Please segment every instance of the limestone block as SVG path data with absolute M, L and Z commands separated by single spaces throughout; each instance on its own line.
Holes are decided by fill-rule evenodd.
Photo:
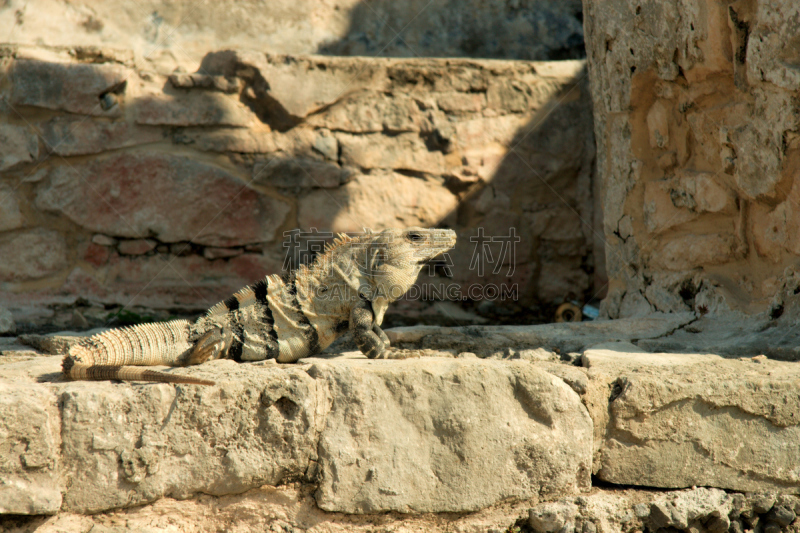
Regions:
M 0 335 L 4 334 L 13 333 L 16 331 L 16 325 L 14 321 L 12 313 L 7 309 L 1 306 L 0 307 Z
M 800 233 L 797 228 L 800 223 L 800 210 L 797 203 L 800 198 L 800 185 L 797 181 L 792 184 L 792 188 L 786 200 L 775 206 L 757 204 L 753 206 L 751 218 L 754 245 L 758 254 L 777 262 L 784 250 L 796 255 L 800 253 Z
M 150 239 L 134 239 L 130 240 L 123 240 L 118 243 L 118 252 L 123 255 L 142 255 L 148 253 L 156 247 L 157 242 Z
M 653 105 L 648 112 L 646 120 L 649 132 L 650 147 L 655 149 L 666 148 L 669 144 L 669 117 L 668 119 L 669 110 L 667 104 L 661 100 L 657 100 Z
M 697 213 L 683 207 L 674 206 L 670 189 L 671 182 L 667 180 L 658 180 L 645 184 L 643 213 L 646 227 L 650 233 L 659 233 L 670 228 L 697 218 Z
M 730 190 L 716 180 L 712 173 L 684 170 L 676 172 L 677 183 L 673 187 L 671 193 L 675 205 L 685 207 L 698 212 L 719 213 L 730 213 L 735 212 L 735 196 Z
M 421 131 L 427 119 L 414 99 L 402 94 L 391 95 L 370 91 L 349 96 L 336 103 L 324 111 L 313 115 L 308 119 L 307 123 L 316 127 L 324 127 L 334 131 L 339 131 L 355 133 L 377 133 L 386 130 L 394 132 L 413 131 Z
M 172 139 L 175 144 L 186 145 L 199 150 L 214 152 L 255 153 L 270 153 L 278 150 L 274 133 L 270 131 L 263 131 L 255 129 L 233 128 L 216 129 L 200 128 L 187 128 L 179 130 L 173 134 Z
M 162 242 L 190 241 L 211 246 L 233 246 L 274 240 L 275 228 L 281 226 L 289 208 L 286 204 L 248 188 L 234 177 L 218 168 L 183 157 L 153 153 L 149 154 L 122 154 L 75 165 L 55 167 L 37 188 L 36 205 L 41 209 L 62 214 L 90 231 L 130 238 L 156 237 Z
M 134 506 L 166 496 L 186 498 L 197 492 L 219 495 L 237 493 L 266 484 L 275 485 L 303 477 L 316 456 L 316 444 L 324 415 L 323 385 L 298 368 L 257 367 L 226 361 L 217 361 L 185 372 L 200 373 L 208 379 L 218 380 L 216 387 L 185 387 L 77 382 L 59 386 L 63 423 L 63 453 L 64 475 L 68 481 L 62 509 L 77 512 L 95 512 L 112 508 Z
M 592 424 L 577 395 L 565 383 L 527 363 L 471 360 L 426 359 L 414 361 L 383 361 L 346 364 L 315 364 L 308 373 L 329 383 L 333 404 L 320 440 L 320 485 L 315 498 L 323 510 L 350 513 L 373 513 L 393 510 L 403 512 L 470 512 L 507 499 L 525 499 L 540 495 L 588 489 Z
M 113 255 L 103 263 L 105 269 L 99 273 L 88 273 L 80 269 L 70 274 L 65 283 L 65 289 L 87 298 L 125 305 L 129 302 L 148 307 L 160 308 L 187 307 L 194 310 L 205 308 L 228 297 L 243 286 L 262 278 L 266 272 L 280 272 L 282 257 L 277 259 L 258 254 L 246 253 L 232 257 L 224 263 L 210 261 L 203 256 L 193 254 L 179 257 L 167 258 L 159 254 L 125 256 Z
M 17 384 L 3 379 L 0 383 L 0 514 L 54 514 L 61 508 L 63 484 L 59 478 L 60 454 L 60 420 L 56 395 L 41 386 Z
M 42 278 L 67 267 L 67 246 L 63 237 L 55 231 L 38 228 L 30 230 L 21 231 L 0 236 L 0 255 L 3 259 L 0 263 L 0 280 L 6 281 Z
M 446 92 L 437 97 L 437 104 L 439 108 L 447 113 L 456 114 L 460 114 L 479 113 L 486 105 L 486 98 L 485 94 L 479 93 Z
M 602 480 L 614 483 L 670 488 L 704 486 L 743 491 L 765 491 L 800 492 L 800 448 L 796 444 L 800 438 L 800 400 L 796 390 L 800 372 L 796 364 L 765 360 L 727 360 L 715 355 L 697 354 L 621 353 L 611 349 L 588 349 L 583 356 L 584 365 L 592 372 L 612 376 L 614 387 L 609 403 L 607 434 L 595 463 L 596 475 Z
M 0 171 L 11 168 L 20 163 L 35 161 L 39 154 L 38 137 L 27 128 L 8 124 L 0 124 Z
M 368 87 L 374 90 L 380 90 L 385 66 L 377 62 L 366 64 L 357 58 L 343 57 L 319 59 L 311 57 L 301 58 L 277 55 L 266 55 L 238 53 L 237 60 L 257 70 L 267 84 L 266 95 L 277 103 L 290 116 L 302 118 L 341 99 L 349 94 Z
M 132 72 L 121 65 L 111 63 L 93 64 L 71 63 L 73 64 L 21 59 L 14 62 L 10 72 L 11 90 L 10 101 L 11 105 L 27 105 L 88 115 L 105 116 L 116 116 L 120 114 L 120 105 L 114 105 L 105 111 L 101 105 L 100 97 L 111 91 L 123 91 L 125 82 Z
M 42 127 L 42 136 L 48 150 L 53 153 L 64 156 L 94 154 L 119 148 L 160 141 L 163 136 L 159 129 L 140 127 L 123 121 L 103 122 L 88 120 L 83 117 L 58 116 L 48 121 Z
M 487 107 L 492 109 L 508 111 L 513 113 L 526 111 L 529 107 L 529 100 L 526 93 L 526 87 L 515 80 L 507 80 L 500 79 L 490 81 L 486 95 L 487 103 Z
M 444 155 L 439 151 L 429 151 L 421 137 L 414 133 L 405 133 L 391 137 L 379 134 L 356 135 L 344 134 L 338 134 L 337 138 L 341 147 L 341 164 L 356 166 L 365 169 L 387 169 L 408 170 L 433 174 L 441 174 L 445 169 Z
M 9 183 L 0 183 L 0 232 L 16 229 L 24 226 L 25 220 L 20 210 L 19 203 L 19 197 L 15 189 Z
M 409 177 L 389 172 L 374 172 L 369 175 L 358 175 L 342 187 L 332 191 L 324 190 L 313 191 L 299 200 L 298 225 L 302 228 L 326 228 L 333 232 L 362 231 L 365 227 L 376 230 L 400 226 L 434 226 L 457 207 L 457 198 L 435 179 Z
M 663 243 L 653 255 L 651 261 L 654 266 L 674 271 L 687 270 L 702 265 L 712 265 L 726 263 L 735 256 L 736 248 L 736 238 L 730 234 L 715 234 L 682 235 L 672 238 Z
M 757 6 L 749 32 L 747 43 L 745 64 L 747 69 L 747 79 L 755 85 L 762 81 L 767 81 L 789 91 L 796 91 L 800 86 L 800 74 L 797 69 L 800 64 L 800 55 L 797 48 L 800 44 L 797 19 L 800 14 L 800 7 L 792 1 L 774 2 Z
M 235 98 L 214 92 L 198 91 L 191 91 L 181 94 L 159 94 L 142 96 L 133 102 L 133 107 L 135 119 L 138 124 L 178 126 L 229 126 L 246 127 L 254 125 L 258 119 L 252 112 Z
M 285 188 L 337 188 L 349 180 L 353 173 L 351 169 L 341 167 L 334 163 L 322 161 L 308 157 L 290 157 L 274 155 L 265 159 L 256 161 L 253 170 L 253 182 L 257 184 Z

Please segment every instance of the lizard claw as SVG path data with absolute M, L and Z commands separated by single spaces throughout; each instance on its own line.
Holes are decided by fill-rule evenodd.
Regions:
M 214 328 L 205 333 L 195 344 L 189 353 L 186 362 L 187 365 L 191 365 L 200 364 L 210 360 L 219 359 L 225 357 L 232 343 L 233 336 L 231 332 L 225 328 Z

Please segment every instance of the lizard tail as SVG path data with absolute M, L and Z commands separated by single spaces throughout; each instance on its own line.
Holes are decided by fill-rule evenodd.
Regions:
M 215 385 L 214 381 L 156 371 L 139 367 L 110 365 L 88 365 L 77 363 L 73 358 L 66 356 L 62 365 L 63 374 L 70 380 L 91 380 L 102 381 L 109 380 L 154 382 L 180 384 Z

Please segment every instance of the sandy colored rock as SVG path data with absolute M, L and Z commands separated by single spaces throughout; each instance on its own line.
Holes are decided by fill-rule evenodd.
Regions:
M 253 124 L 256 119 L 252 112 L 234 98 L 219 93 L 199 91 L 192 91 L 185 94 L 163 94 L 142 96 L 132 103 L 136 123 L 147 125 L 189 126 L 225 126 L 246 127 Z
M 284 188 L 326 188 L 335 189 L 348 181 L 354 172 L 350 169 L 341 167 L 335 163 L 304 157 L 283 157 L 276 155 L 264 160 L 257 160 L 253 169 L 253 179 L 254 183 Z
M 153 250 L 156 246 L 157 242 L 150 239 L 132 239 L 130 240 L 123 240 L 119 242 L 117 247 L 120 254 L 125 255 L 143 255 Z
M 38 228 L 30 230 L 8 233 L 0 235 L 0 256 L 3 260 L 0 264 L 0 279 L 5 281 L 42 278 L 67 267 L 67 246 L 62 235 L 55 231 Z
M 359 513 L 373 513 L 394 510 L 408 513 L 476 511 L 505 500 L 519 500 L 589 488 L 592 423 L 577 394 L 565 383 L 524 361 L 482 361 L 477 359 L 427 358 L 408 361 L 368 361 L 360 354 L 350 353 L 333 361 L 311 358 L 312 365 L 241 364 L 219 361 L 173 371 L 217 380 L 215 388 L 100 382 L 60 382 L 60 357 L 44 357 L 0 366 L 4 400 L 19 393 L 39 407 L 46 396 L 59 414 L 54 420 L 62 425 L 53 434 L 62 440 L 33 458 L 31 445 L 8 451 L 9 464 L 28 460 L 26 469 L 46 467 L 55 496 L 64 498 L 45 510 L 35 506 L 19 513 L 66 511 L 84 513 L 145 504 L 166 497 L 185 499 L 199 493 L 218 495 L 239 493 L 262 485 L 304 480 L 318 482 L 317 502 L 323 509 Z M 28 426 L 7 415 L 17 433 Z M 487 387 L 492 391 L 494 402 L 482 401 Z M 40 432 L 49 426 L 39 421 L 33 426 Z M 25 468 L 14 467 L 17 475 L 27 475 Z
M 155 236 L 162 242 L 192 241 L 201 244 L 221 246 L 273 241 L 275 228 L 279 227 L 289 208 L 283 203 L 249 189 L 229 174 L 213 166 L 193 161 L 185 157 L 159 154 L 122 154 L 84 164 L 55 168 L 37 190 L 36 205 L 42 209 L 63 214 L 88 230 L 132 238 Z M 94 205 L 92 210 L 85 209 L 87 201 Z M 235 203 L 236 209 L 226 209 Z
M 378 229 L 399 226 L 432 226 L 456 208 L 457 198 L 435 179 L 409 177 L 389 172 L 375 172 L 369 175 L 359 174 L 342 187 L 334 191 L 313 191 L 299 201 L 298 224 L 300 228 L 329 228 L 334 232 L 361 231 L 365 228 Z
M 154 386 L 75 383 L 58 386 L 63 421 L 62 438 L 63 474 L 70 482 L 64 493 L 63 510 L 92 512 L 150 502 L 164 496 L 186 498 L 197 492 L 209 494 L 230 494 L 267 484 L 276 484 L 303 477 L 311 461 L 316 458 L 316 443 L 325 409 L 318 383 L 299 369 L 256 368 L 225 361 L 198 369 L 205 377 L 218 380 L 219 386 L 183 389 L 167 386 Z
M 327 381 L 332 392 L 333 405 L 319 444 L 321 480 L 316 500 L 323 510 L 351 513 L 372 513 L 392 510 L 408 512 L 476 511 L 494 502 L 589 488 L 591 422 L 576 394 L 561 381 L 525 363 L 507 363 L 464 360 L 435 360 L 368 362 L 350 365 L 317 363 L 308 372 Z M 487 394 L 493 398 L 491 402 L 483 401 Z
M 624 317 L 652 311 L 677 312 L 687 307 L 700 287 L 712 287 L 720 306 L 750 314 L 767 312 L 773 295 L 762 283 L 772 277 L 784 279 L 784 271 L 796 264 L 794 191 L 800 159 L 794 98 L 797 74 L 789 65 L 797 64 L 794 48 L 797 6 L 788 0 L 758 6 L 745 2 L 686 10 L 679 0 L 644 5 L 631 0 L 615 0 L 612 4 L 584 1 L 588 61 L 594 107 L 599 169 L 604 187 L 605 233 L 609 271 L 621 297 L 603 307 L 609 317 Z M 685 298 L 666 298 L 656 295 L 683 286 Z M 680 281 L 663 274 L 682 272 Z
M 39 154 L 39 146 L 37 136 L 27 128 L 8 124 L 0 124 L 0 171 L 8 169 L 13 167 L 20 163 L 30 162 L 36 159 Z
M 442 328 L 435 326 L 418 326 L 393 328 L 385 330 L 393 345 L 437 349 L 454 349 L 474 352 L 484 356 L 507 347 L 517 349 L 540 348 L 551 349 L 556 348 L 565 353 L 579 351 L 586 347 L 599 343 L 661 337 L 694 320 L 692 312 L 668 315 L 655 315 L 643 318 L 608 321 L 604 320 L 576 323 L 558 323 L 524 326 L 468 326 L 452 328 Z
M 595 462 L 596 475 L 602 480 L 614 483 L 669 488 L 708 486 L 741 491 L 765 491 L 800 492 L 800 452 L 793 444 L 800 436 L 800 404 L 794 391 L 800 372 L 794 364 L 765 360 L 760 364 L 751 360 L 725 360 L 715 355 L 693 354 L 621 353 L 611 349 L 590 349 L 583 354 L 583 361 L 590 371 L 611 376 L 614 385 L 609 401 L 609 417 L 606 436 Z
M 163 135 L 160 130 L 154 128 L 150 129 L 136 126 L 124 121 L 102 122 L 96 122 L 80 117 L 60 116 L 47 121 L 43 126 L 42 136 L 48 151 L 63 156 L 69 156 L 99 153 L 108 150 L 137 145 L 156 142 L 162 139 Z
M 116 64 L 71 64 L 19 59 L 12 66 L 10 75 L 11 87 L 10 104 L 32 106 L 97 116 L 116 116 L 120 114 L 120 109 L 117 105 L 105 110 L 101 105 L 100 97 L 111 91 L 124 92 L 125 81 L 132 74 L 124 66 Z
M 420 136 L 413 133 L 405 133 L 391 137 L 378 134 L 366 135 L 353 135 L 339 134 L 337 138 L 341 147 L 341 160 L 343 164 L 355 166 L 364 169 L 388 169 L 407 170 L 435 174 L 441 174 L 444 170 L 445 165 L 444 156 L 441 152 L 429 150 Z
M 342 131 L 356 133 L 377 133 L 386 130 L 395 132 L 410 131 L 419 131 L 424 127 L 426 119 L 416 100 L 402 94 L 390 95 L 383 93 L 358 93 L 346 97 L 337 102 L 327 109 L 310 117 L 307 122 L 312 125 L 325 127 L 335 131 Z
M 61 425 L 56 395 L 42 387 L 36 388 L 2 380 L 0 384 L 0 443 L 0 506 L 0 514 L 54 514 L 61 508 L 63 483 L 59 476 L 61 439 L 60 434 Z
M 5 334 L 14 333 L 16 330 L 16 325 L 14 321 L 12 313 L 7 309 L 0 306 L 0 335 Z
M 0 232 L 16 229 L 25 225 L 25 219 L 20 210 L 19 201 L 19 196 L 16 190 L 6 183 L 0 183 Z

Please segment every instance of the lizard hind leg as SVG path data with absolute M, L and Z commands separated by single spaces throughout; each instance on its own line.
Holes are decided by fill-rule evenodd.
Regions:
M 213 328 L 202 335 L 196 342 L 186 356 L 184 365 L 194 365 L 203 363 L 207 361 L 226 357 L 232 344 L 233 338 L 232 332 L 226 328 L 221 327 Z

